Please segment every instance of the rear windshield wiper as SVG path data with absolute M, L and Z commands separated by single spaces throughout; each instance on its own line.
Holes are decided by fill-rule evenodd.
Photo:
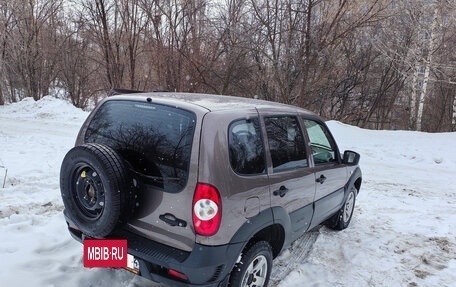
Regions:
M 130 171 L 141 177 L 145 178 L 154 182 L 157 182 L 162 183 L 166 181 L 179 181 L 180 179 L 181 178 L 171 177 L 167 177 L 155 176 L 147 175 L 130 168 Z

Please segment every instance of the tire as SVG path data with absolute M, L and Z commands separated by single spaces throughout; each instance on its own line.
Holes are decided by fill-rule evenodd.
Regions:
M 326 226 L 332 229 L 338 230 L 342 230 L 346 228 L 347 228 L 351 221 L 354 209 L 356 198 L 357 191 L 355 187 L 353 187 L 348 194 L 342 207 L 336 214 L 327 221 Z
M 129 172 L 120 156 L 112 149 L 105 145 L 89 143 L 72 148 L 66 155 L 62 163 L 60 174 L 60 185 L 62 198 L 65 208 L 65 213 L 76 227 L 85 234 L 91 237 L 98 238 L 102 238 L 112 233 L 119 224 L 126 220 L 132 210 L 133 188 L 129 183 L 132 182 Z
M 270 277 L 272 266 L 272 247 L 265 241 L 260 241 L 253 245 L 242 255 L 240 263 L 236 264 L 231 273 L 228 287 L 229 286 L 236 287 L 266 287 Z

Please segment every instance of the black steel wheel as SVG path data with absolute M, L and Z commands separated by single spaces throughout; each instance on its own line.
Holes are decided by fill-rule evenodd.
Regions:
M 92 237 L 99 238 L 109 235 L 129 214 L 134 194 L 133 188 L 130 183 L 132 182 L 130 174 L 124 162 L 116 152 L 111 148 L 105 145 L 89 143 L 72 148 L 65 157 L 62 163 L 60 175 L 60 181 L 61 193 L 66 213 L 79 230 Z

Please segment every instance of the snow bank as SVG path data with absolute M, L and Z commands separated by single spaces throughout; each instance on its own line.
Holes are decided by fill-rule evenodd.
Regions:
M 363 184 L 356 203 L 355 214 L 350 227 L 342 232 L 336 232 L 323 227 L 302 238 L 275 260 L 273 283 L 281 287 L 298 286 L 453 286 L 456 281 L 456 192 L 454 177 L 456 173 L 456 133 L 431 134 L 401 131 L 377 131 L 365 130 L 332 121 L 328 123 L 342 150 L 351 149 L 361 153 L 361 164 L 363 172 Z M 68 235 L 62 213 L 63 205 L 61 201 L 59 187 L 59 168 L 64 155 L 73 145 L 79 128 L 88 114 L 63 101 L 50 97 L 46 97 L 38 102 L 28 99 L 6 106 L 0 106 L 0 165 L 9 168 L 5 189 L 1 188 L 4 172 L 0 167 L 0 280 L 2 286 L 159 286 L 122 270 L 86 269 L 82 268 L 82 246 Z
M 455 286 L 456 274 L 456 189 L 455 185 L 456 163 L 456 133 L 433 134 L 405 131 L 380 131 L 366 130 L 336 122 L 330 120 L 328 124 L 342 150 L 351 149 L 361 153 L 361 165 L 363 173 L 363 184 L 356 204 L 354 217 L 349 228 L 341 232 L 336 232 L 323 227 L 319 230 L 320 234 L 312 249 L 308 258 L 279 285 L 280 287 L 301 286 L 305 281 L 310 286 Z

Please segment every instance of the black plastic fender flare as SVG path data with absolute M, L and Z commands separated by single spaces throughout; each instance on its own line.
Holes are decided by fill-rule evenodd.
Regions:
M 360 167 L 357 167 L 352 173 L 350 177 L 345 186 L 345 197 L 349 195 L 348 194 L 352 187 L 355 186 L 355 182 L 359 179 L 363 180 L 362 179 L 362 173 Z M 357 194 L 355 195 L 358 195 L 359 191 L 360 191 L 358 187 L 357 190 Z
M 284 230 L 284 241 L 281 249 L 277 251 L 279 253 L 290 246 L 292 238 L 288 235 L 291 234 L 291 220 L 287 212 L 283 207 L 276 206 L 264 210 L 254 217 L 248 219 L 248 221 L 243 224 L 235 234 L 230 241 L 230 245 L 231 244 L 243 243 L 244 248 L 250 240 L 257 234 L 266 228 L 275 225 L 280 225 Z

